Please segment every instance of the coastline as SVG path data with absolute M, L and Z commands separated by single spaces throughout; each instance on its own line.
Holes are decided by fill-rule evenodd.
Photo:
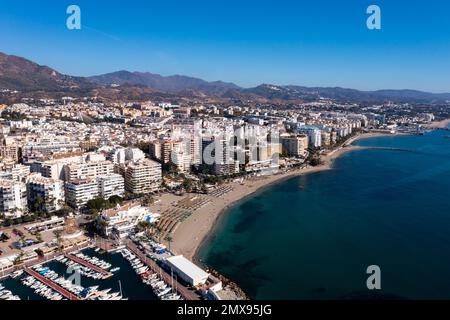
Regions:
M 208 242 L 215 233 L 220 224 L 220 220 L 229 209 L 237 204 L 275 184 L 280 183 L 288 179 L 307 174 L 325 171 L 333 169 L 333 161 L 346 153 L 351 151 L 364 149 L 364 147 L 350 145 L 358 140 L 395 135 L 387 133 L 363 133 L 349 139 L 341 147 L 330 152 L 322 157 L 323 164 L 315 167 L 309 167 L 302 169 L 297 169 L 284 173 L 245 180 L 243 184 L 236 182 L 226 184 L 233 187 L 233 191 L 219 198 L 210 197 L 211 203 L 199 209 L 181 224 L 174 233 L 171 245 L 172 250 L 178 254 L 182 254 L 187 258 L 193 260 L 198 263 L 203 264 L 199 259 L 199 254 L 204 245 Z
M 426 127 L 430 129 L 443 129 L 448 128 L 448 127 L 450 124 L 450 119 L 444 119 L 446 120 L 439 121 L 435 121 L 428 125 Z

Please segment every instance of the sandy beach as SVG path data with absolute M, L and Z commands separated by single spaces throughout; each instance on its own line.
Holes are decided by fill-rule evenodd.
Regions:
M 171 249 L 178 254 L 182 254 L 189 259 L 194 259 L 199 248 L 213 230 L 218 218 L 232 206 L 236 203 L 255 193 L 264 189 L 271 185 L 296 176 L 313 173 L 321 171 L 331 170 L 333 161 L 345 153 L 354 150 L 363 149 L 363 147 L 349 145 L 357 140 L 390 135 L 385 133 L 364 133 L 350 139 L 340 148 L 333 151 L 322 157 L 324 163 L 319 166 L 293 170 L 285 173 L 280 173 L 276 175 L 257 177 L 245 180 L 242 184 L 238 182 L 229 183 L 233 190 L 221 197 L 215 197 L 206 195 L 212 202 L 198 209 L 177 228 L 173 235 L 173 240 L 171 244 Z M 162 212 L 172 206 L 172 205 L 181 198 L 171 194 L 165 194 L 159 198 L 156 209 Z
M 450 123 L 450 119 L 444 119 L 446 120 L 432 122 L 432 123 L 426 126 L 427 128 L 434 129 L 441 129 L 446 128 L 448 127 Z

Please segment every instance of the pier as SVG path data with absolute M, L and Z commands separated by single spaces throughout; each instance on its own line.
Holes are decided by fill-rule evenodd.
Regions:
M 70 300 L 80 300 L 77 296 L 71 293 L 65 289 L 48 279 L 41 275 L 35 271 L 26 267 L 25 266 L 24 271 L 52 289 Z
M 155 261 L 147 258 L 145 254 L 138 249 L 135 244 L 130 241 L 127 241 L 127 248 L 132 252 L 146 265 L 154 272 L 161 275 L 162 279 L 167 283 L 170 284 L 172 281 L 172 276 L 158 266 Z M 191 291 L 186 287 L 177 281 L 177 291 L 182 295 L 185 300 L 199 300 L 198 296 L 195 292 Z
M 112 273 L 97 266 L 90 263 L 89 262 L 70 254 L 65 254 L 65 257 L 75 262 L 91 269 L 104 275 L 106 279 L 107 278 L 111 277 L 114 275 Z

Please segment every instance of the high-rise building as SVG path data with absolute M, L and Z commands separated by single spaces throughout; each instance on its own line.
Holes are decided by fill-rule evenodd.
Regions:
M 33 175 L 27 179 L 27 186 L 28 204 L 30 209 L 37 211 L 48 212 L 52 212 L 61 209 L 65 199 L 64 188 L 64 184 L 62 180 L 60 180 L 43 177 L 40 175 Z
M 207 137 L 203 138 L 202 143 L 202 164 L 210 169 L 211 173 L 215 175 L 230 175 L 239 172 L 239 161 L 234 160 L 234 148 L 231 143 L 231 137 L 230 139 L 222 137 L 216 137 Z
M 12 180 L 0 179 L 0 212 L 4 214 L 8 218 L 13 218 L 20 217 L 23 213 L 27 211 L 27 191 L 26 186 L 24 183 Z
M 283 149 L 283 153 L 291 157 L 300 157 L 305 155 L 305 152 L 308 147 L 308 136 L 306 135 L 297 135 L 293 136 L 281 136 L 281 142 Z
M 97 179 L 98 185 L 98 191 L 99 195 L 105 199 L 109 199 L 112 196 L 116 196 L 123 197 L 125 192 L 124 185 L 124 178 L 119 174 L 110 174 L 110 175 L 98 177 Z
M 172 151 L 182 146 L 182 142 L 180 141 L 166 140 L 159 140 L 150 143 L 150 148 L 149 152 L 151 157 L 165 164 L 171 162 Z
M 133 161 L 133 162 L 145 159 L 145 153 L 141 150 L 137 148 L 127 148 L 125 151 L 125 160 L 128 161 Z
M 73 180 L 70 182 L 66 182 L 65 187 L 66 197 L 66 201 L 71 207 L 75 208 L 79 208 L 83 206 L 90 200 L 97 198 L 99 195 L 99 189 L 97 181 L 94 179 L 79 179 L 77 180 Z
M 122 165 L 119 171 L 123 173 L 125 180 L 125 189 L 129 192 L 135 194 L 144 194 L 144 193 L 157 191 L 160 187 L 162 179 L 162 171 L 161 164 L 151 160 L 145 159 L 135 162 L 130 162 L 124 165 Z
M 100 176 L 108 175 L 114 173 L 114 164 L 110 161 L 92 161 L 80 164 L 72 164 L 64 166 L 65 176 L 65 181 L 70 182 L 75 180 L 86 179 L 94 179 Z
M 310 147 L 314 147 L 318 148 L 322 146 L 322 136 L 321 131 L 319 128 L 312 126 L 300 126 L 296 129 L 298 133 L 307 134 L 309 138 L 309 142 L 308 142 Z

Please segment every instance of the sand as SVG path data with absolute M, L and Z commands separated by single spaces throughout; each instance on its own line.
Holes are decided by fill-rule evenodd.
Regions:
M 443 129 L 448 127 L 450 123 L 450 119 L 444 119 L 446 120 L 432 122 L 432 123 L 426 126 L 427 128 L 434 129 Z
M 235 182 L 227 184 L 233 187 L 233 191 L 219 198 L 218 197 L 206 196 L 211 199 L 210 203 L 199 209 L 179 226 L 173 235 L 173 240 L 171 244 L 171 248 L 175 253 L 184 255 L 187 259 L 194 259 L 199 248 L 213 230 L 219 217 L 233 205 L 251 195 L 264 189 L 271 185 L 299 175 L 308 174 L 332 169 L 333 160 L 345 153 L 354 150 L 363 149 L 364 147 L 349 145 L 357 140 L 362 139 L 390 135 L 383 133 L 364 133 L 350 139 L 341 148 L 337 149 L 322 157 L 324 161 L 322 165 L 314 167 L 309 167 L 302 169 L 296 169 L 288 172 L 275 175 L 248 179 L 243 183 Z M 182 198 L 170 194 L 166 194 L 161 197 L 156 209 L 162 211 L 168 208 L 175 202 Z

